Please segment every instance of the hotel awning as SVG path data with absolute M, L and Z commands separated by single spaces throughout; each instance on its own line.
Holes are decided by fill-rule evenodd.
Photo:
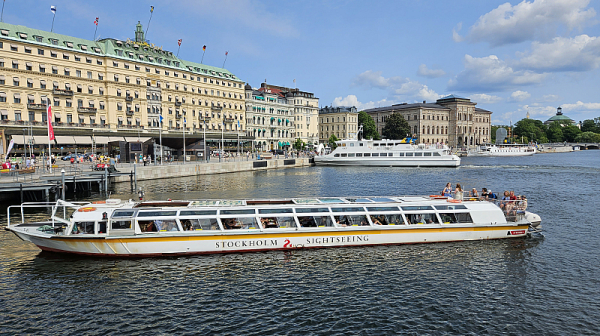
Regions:
M 92 143 L 92 138 L 89 136 L 74 136 L 74 137 L 76 144 L 81 145 L 91 145 Z
M 107 137 L 109 138 L 109 142 L 117 142 L 124 141 L 124 138 L 122 137 L 109 136 L 111 137 Z
M 105 145 L 109 143 L 109 137 L 103 136 L 97 136 L 94 138 L 96 145 Z
M 55 112 L 54 115 L 55 118 L 61 118 L 61 116 L 60 112 Z
M 152 139 L 151 137 L 125 137 L 125 141 L 128 142 L 146 142 Z
M 56 143 L 59 145 L 69 145 L 76 144 L 75 140 L 73 136 L 55 136 L 56 140 Z
M 24 138 L 23 135 L 12 135 L 12 138 L 15 144 L 21 145 L 25 144 L 29 144 L 29 140 L 33 140 L 33 144 L 40 144 L 47 145 L 49 141 L 48 140 L 48 136 L 27 136 L 27 134 Z

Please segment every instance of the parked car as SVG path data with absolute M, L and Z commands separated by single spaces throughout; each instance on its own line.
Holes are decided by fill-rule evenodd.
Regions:
M 70 155 L 63 156 L 62 159 L 64 161 L 68 161 L 72 158 L 75 158 L 75 154 L 68 154 Z M 78 153 L 77 158 L 83 157 L 85 155 L 81 154 L 79 154 Z

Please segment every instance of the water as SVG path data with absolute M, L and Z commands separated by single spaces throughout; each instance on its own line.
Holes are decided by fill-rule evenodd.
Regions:
M 542 216 L 544 236 L 528 239 L 332 249 L 127 260 L 93 259 L 44 254 L 5 231 L 0 232 L 0 333 L 6 334 L 129 335 L 163 334 L 276 335 L 486 334 L 600 335 L 600 260 L 598 192 L 600 188 L 600 151 L 584 151 L 575 153 L 538 155 L 527 158 L 465 158 L 459 169 L 341 168 L 318 167 L 208 176 L 141 183 L 148 199 L 285 197 L 312 196 L 423 194 L 439 193 L 446 182 L 461 183 L 466 187 L 487 187 L 498 193 L 506 189 L 527 195 L 531 210 Z M 115 187 L 116 197 L 134 198 L 127 183 Z

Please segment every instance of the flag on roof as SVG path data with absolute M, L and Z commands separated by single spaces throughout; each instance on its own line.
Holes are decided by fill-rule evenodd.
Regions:
M 179 39 L 178 42 L 178 46 L 181 46 L 182 40 L 183 39 Z
M 206 49 L 206 45 L 203 46 L 203 51 L 207 50 Z
M 56 6 L 51 6 L 51 11 L 54 15 L 56 12 Z
M 154 6 L 151 6 L 150 12 L 152 13 L 154 10 Z
M 226 51 L 225 55 L 227 56 L 228 55 L 228 51 Z
M 99 20 L 99 19 L 97 16 L 94 22 L 94 23 L 97 27 Z

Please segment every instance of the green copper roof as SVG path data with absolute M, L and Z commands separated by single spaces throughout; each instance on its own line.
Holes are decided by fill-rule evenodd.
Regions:
M 160 66 L 182 71 L 187 71 L 205 76 L 225 79 L 237 82 L 243 82 L 229 71 L 225 69 L 183 60 L 175 56 L 172 52 L 164 50 L 160 47 L 144 42 L 138 42 L 131 40 L 122 41 L 117 39 L 107 38 L 97 41 L 87 40 L 30 28 L 23 26 L 0 22 L 0 38 L 22 42 L 26 41 L 31 44 L 56 48 L 94 55 L 108 56 L 126 61 L 145 63 L 151 66 Z
M 548 119 L 548 121 L 556 121 L 565 120 L 572 121 L 572 119 L 564 115 L 555 115 Z

